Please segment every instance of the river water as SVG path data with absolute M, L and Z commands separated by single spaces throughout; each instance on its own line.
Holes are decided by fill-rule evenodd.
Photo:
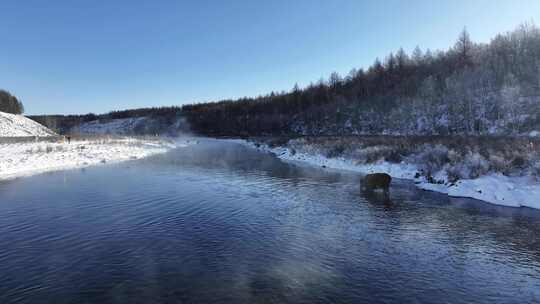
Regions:
M 499 207 L 471 200 L 449 198 L 440 194 L 420 191 L 406 181 L 393 181 L 389 200 L 382 195 L 362 193 L 358 174 L 285 163 L 271 155 L 258 152 L 232 142 L 201 140 L 199 144 L 142 160 L 82 169 L 57 172 L 0 182 L 0 303 L 540 303 L 540 211 Z

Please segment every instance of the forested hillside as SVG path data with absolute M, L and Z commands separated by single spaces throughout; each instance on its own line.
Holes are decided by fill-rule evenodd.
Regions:
M 322 80 L 303 88 L 296 86 L 288 93 L 271 93 L 265 96 L 235 100 L 226 100 L 215 103 L 186 105 L 182 109 L 194 131 L 208 135 L 291 135 L 410 134 L 521 134 L 540 129 L 540 30 L 535 25 L 525 24 L 511 32 L 498 35 L 487 44 L 474 43 L 465 29 L 459 36 L 454 46 L 445 51 L 424 51 L 418 47 L 410 55 L 401 49 L 382 60 L 377 59 L 368 69 L 353 69 L 345 78 L 334 72 L 327 80 Z
M 21 101 L 20 102 L 17 98 L 7 91 L 3 90 L 0 89 L 0 112 L 3 112 L 13 114 L 22 114 L 24 111 L 24 107 Z
M 92 113 L 81 115 L 37 115 L 28 117 L 46 126 L 51 129 L 63 134 L 72 132 L 72 130 L 78 130 L 79 127 L 85 124 L 107 124 L 116 120 L 140 118 L 145 118 L 144 123 L 140 124 L 133 132 L 140 134 L 160 134 L 164 132 L 175 132 L 171 130 L 181 117 L 181 107 L 164 107 L 144 108 L 118 111 L 114 111 L 104 114 L 97 115 Z

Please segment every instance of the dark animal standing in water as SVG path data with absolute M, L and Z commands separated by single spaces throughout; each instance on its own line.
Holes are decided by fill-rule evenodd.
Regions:
M 365 175 L 362 185 L 363 190 L 368 191 L 372 191 L 377 189 L 381 189 L 382 190 L 387 194 L 389 191 L 389 187 L 392 179 L 390 175 L 383 173 L 376 173 L 372 174 Z

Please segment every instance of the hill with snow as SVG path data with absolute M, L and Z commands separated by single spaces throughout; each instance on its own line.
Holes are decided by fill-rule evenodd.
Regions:
M 4 112 L 0 112 L 0 137 L 15 137 L 38 136 L 52 136 L 56 135 L 53 131 L 36 122 L 21 115 L 9 114 Z
M 82 123 L 69 129 L 67 133 L 85 135 L 89 134 L 93 135 L 97 134 L 102 135 L 153 135 L 157 134 L 175 136 L 187 133 L 188 129 L 187 125 L 182 118 L 176 117 L 172 119 L 168 119 L 165 117 L 154 117 L 145 116 L 141 117 L 126 118 L 114 119 L 100 119 Z
M 122 135 L 135 134 L 137 130 L 143 128 L 147 120 L 147 117 L 138 117 L 136 118 L 117 119 L 105 120 L 96 120 L 84 123 L 80 125 L 73 127 L 70 131 L 70 133 L 77 134 L 109 134 Z

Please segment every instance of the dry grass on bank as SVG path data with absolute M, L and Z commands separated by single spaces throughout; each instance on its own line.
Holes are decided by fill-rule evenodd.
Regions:
M 439 172 L 444 172 L 450 180 L 477 178 L 490 172 L 501 173 L 505 175 L 531 175 L 540 179 L 540 140 L 536 138 L 522 137 L 439 136 L 355 136 L 353 137 L 306 137 L 294 139 L 281 138 L 267 139 L 263 141 L 272 146 L 287 146 L 293 151 L 299 151 L 314 154 L 319 154 L 331 158 L 343 157 L 351 159 L 360 164 L 364 164 L 385 161 L 393 163 L 405 162 L 417 165 L 421 169 L 419 173 L 430 179 Z

